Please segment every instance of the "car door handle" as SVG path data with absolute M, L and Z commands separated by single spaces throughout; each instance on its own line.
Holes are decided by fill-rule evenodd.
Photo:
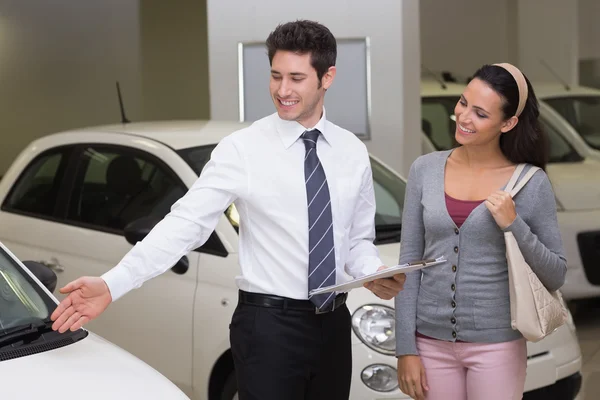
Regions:
M 64 271 L 64 267 L 61 265 L 57 259 L 53 257 L 50 261 L 40 261 L 41 264 L 47 267 L 55 272 L 59 273 Z

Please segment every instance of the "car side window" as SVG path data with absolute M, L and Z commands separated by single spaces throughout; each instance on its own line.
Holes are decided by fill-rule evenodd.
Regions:
M 42 154 L 33 160 L 25 169 L 14 185 L 3 205 L 3 210 L 21 212 L 40 217 L 51 217 L 54 215 L 60 191 L 60 187 L 68 159 L 69 149 L 63 148 L 52 150 Z
M 541 128 L 547 134 L 549 145 L 549 163 L 572 162 L 578 162 L 583 161 L 583 158 L 550 123 L 541 117 L 539 120 Z
M 169 212 L 172 204 L 185 194 L 186 188 L 167 167 L 160 165 L 158 161 L 142 153 L 115 148 L 89 146 L 81 153 L 76 181 L 69 207 L 67 219 L 73 221 L 112 231 L 121 231 L 130 223 L 142 217 L 151 216 L 162 218 Z
M 454 136 L 456 125 L 453 119 L 454 107 L 456 103 L 456 99 L 450 98 L 423 98 L 421 106 L 422 120 L 422 132 L 430 139 L 436 150 L 448 150 L 452 148 L 456 145 Z

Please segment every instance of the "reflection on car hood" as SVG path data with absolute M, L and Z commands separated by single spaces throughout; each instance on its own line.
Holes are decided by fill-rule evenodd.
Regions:
M 380 258 L 384 265 L 390 266 L 394 266 L 398 264 L 399 260 L 400 243 L 394 243 L 392 244 L 378 245 L 377 248 L 379 252 Z
M 600 209 L 600 163 L 592 160 L 585 160 L 587 161 L 576 163 L 563 163 L 556 165 L 549 164 L 547 170 L 556 197 L 565 210 L 570 211 Z
M 86 338 L 71 345 L 37 354 L 0 362 L 0 373 L 2 380 L 1 397 L 8 399 L 35 398 L 49 400 L 71 398 L 124 400 L 135 399 L 189 399 L 184 393 L 161 374 L 137 358 L 109 342 L 90 333 Z

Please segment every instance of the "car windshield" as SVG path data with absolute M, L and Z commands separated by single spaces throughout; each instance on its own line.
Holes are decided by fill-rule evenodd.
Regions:
M 405 189 L 406 189 L 406 182 L 395 174 L 395 173 L 375 159 L 371 158 L 371 163 L 373 175 L 375 198 L 376 196 L 376 211 L 375 220 L 377 235 L 375 243 L 377 244 L 399 242 Z M 210 158 L 210 154 L 216 145 L 205 146 L 185 149 L 178 152 L 183 159 L 188 163 L 198 175 Z M 235 228 L 239 227 L 239 216 L 233 204 L 224 212 L 229 220 Z
M 547 99 L 543 101 L 550 106 L 557 112 L 573 127 L 590 147 L 600 150 L 600 95 L 594 96 L 575 96 Z
M 455 139 L 456 122 L 455 121 L 454 109 L 458 100 L 457 96 L 441 96 L 439 97 L 423 97 L 421 105 L 422 115 L 422 130 L 432 143 L 436 150 L 448 150 L 458 145 Z M 551 127 L 542 119 L 540 119 L 541 127 L 547 134 L 549 141 L 550 152 L 549 159 L 549 163 L 576 162 L 582 161 L 583 157 L 567 142 L 561 134 Z
M 8 331 L 15 327 L 34 323 L 48 319 L 50 314 L 55 309 L 56 304 L 43 290 L 17 263 L 5 249 L 4 247 L 0 246 L 0 337 Z

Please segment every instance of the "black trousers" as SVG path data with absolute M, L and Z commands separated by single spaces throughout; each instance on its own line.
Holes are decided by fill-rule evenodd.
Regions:
M 230 340 L 233 355 L 240 400 L 345 400 L 349 398 L 352 365 L 351 352 L 351 317 L 345 304 L 330 313 L 318 314 L 308 311 L 287 310 L 238 303 L 230 327 Z

